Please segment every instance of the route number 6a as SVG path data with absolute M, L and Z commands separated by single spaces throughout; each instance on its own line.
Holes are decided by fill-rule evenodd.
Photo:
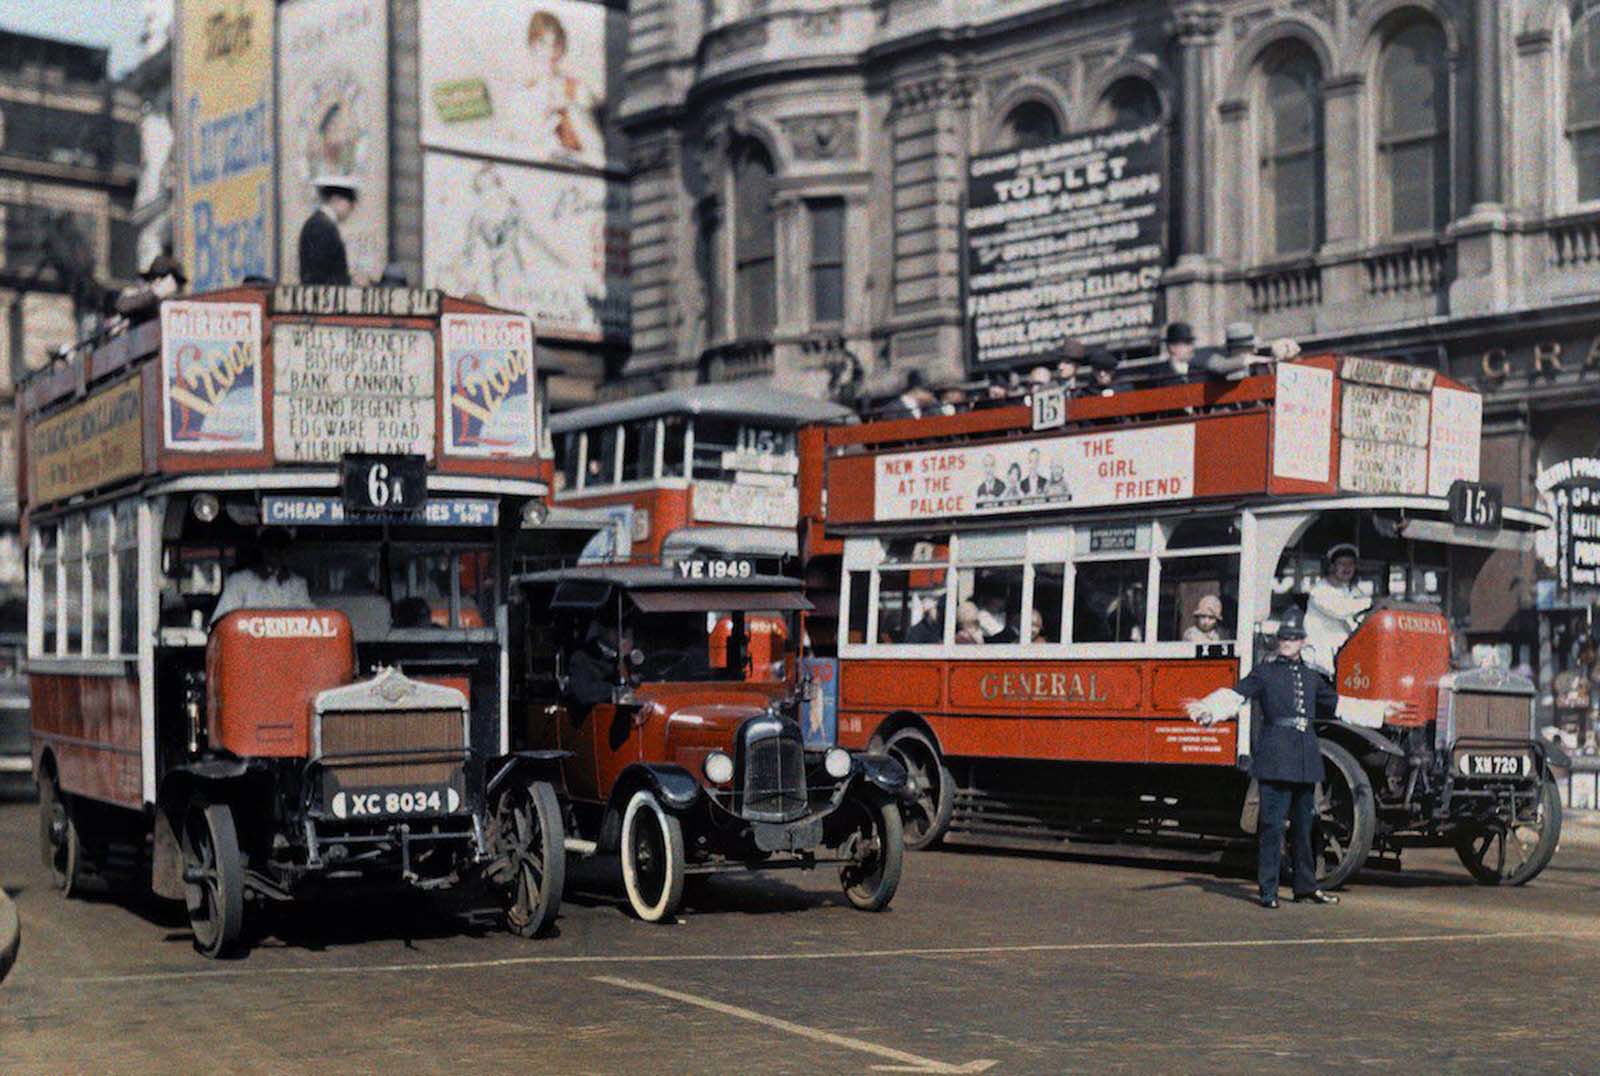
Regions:
M 376 509 L 396 509 L 410 507 L 405 502 L 405 490 L 403 481 L 399 476 L 391 477 L 389 464 L 381 462 L 374 462 L 368 465 L 367 482 L 367 493 L 369 504 Z

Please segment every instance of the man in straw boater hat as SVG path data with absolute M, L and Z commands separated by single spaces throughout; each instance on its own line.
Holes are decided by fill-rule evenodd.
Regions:
M 1278 909 L 1278 887 L 1286 820 L 1290 825 L 1293 844 L 1293 892 L 1296 903 L 1335 904 L 1338 898 L 1318 888 L 1311 836 L 1317 812 L 1315 787 L 1326 778 L 1314 719 L 1335 716 L 1365 725 L 1380 725 L 1385 717 L 1400 710 L 1400 703 L 1383 700 L 1357 700 L 1338 696 L 1330 682 L 1300 660 L 1306 637 L 1303 611 L 1293 605 L 1281 615 L 1276 631 L 1276 655 L 1260 664 L 1232 688 L 1222 688 L 1199 700 L 1183 701 L 1190 718 L 1205 726 L 1236 716 L 1247 702 L 1259 702 L 1261 719 L 1250 753 L 1250 773 L 1259 786 L 1258 857 L 1259 901 L 1264 908 Z
M 347 285 L 366 282 L 353 279 L 349 268 L 345 243 L 340 228 L 354 210 L 360 195 L 358 181 L 352 176 L 328 175 L 320 177 L 315 181 L 320 203 L 302 226 L 298 241 L 299 266 L 301 283 L 311 285 L 316 284 Z

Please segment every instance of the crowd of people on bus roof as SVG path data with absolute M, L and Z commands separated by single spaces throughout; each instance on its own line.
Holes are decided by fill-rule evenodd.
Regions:
M 901 393 L 878 408 L 878 418 L 916 418 L 1019 403 L 1040 391 L 1060 389 L 1067 397 L 1110 396 L 1135 386 L 1162 387 L 1212 380 L 1237 380 L 1269 372 L 1276 362 L 1291 360 L 1300 354 L 1299 344 L 1287 337 L 1261 343 L 1250 322 L 1228 324 L 1222 345 L 1199 347 L 1193 326 L 1181 321 L 1167 325 L 1158 364 L 1125 362 L 1106 349 L 1088 347 L 1076 340 L 1066 341 L 1052 361 L 997 373 L 981 381 L 938 386 L 930 384 L 921 369 L 908 370 Z

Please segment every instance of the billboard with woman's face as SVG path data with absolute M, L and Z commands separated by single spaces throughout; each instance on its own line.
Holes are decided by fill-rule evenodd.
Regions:
M 605 116 L 609 88 L 619 79 L 625 41 L 625 14 L 588 0 L 505 0 L 492 4 L 465 4 L 448 0 L 423 0 L 420 11 L 420 86 L 421 140 L 427 147 L 537 164 L 568 164 L 602 168 L 618 156 L 608 150 Z

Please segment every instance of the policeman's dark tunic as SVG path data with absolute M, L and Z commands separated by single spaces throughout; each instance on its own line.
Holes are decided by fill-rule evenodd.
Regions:
M 298 246 L 300 277 L 303 284 L 322 284 L 348 286 L 351 282 L 345 245 L 336 223 L 323 210 L 318 209 L 306 220 L 299 235 Z
M 1251 748 L 1252 776 L 1259 781 L 1312 784 L 1324 781 L 1324 768 L 1313 721 L 1318 716 L 1333 716 L 1337 703 L 1337 693 L 1325 678 L 1298 659 L 1273 658 L 1257 667 L 1234 687 L 1234 691 L 1250 700 L 1259 702 L 1261 719 L 1256 722 Z

